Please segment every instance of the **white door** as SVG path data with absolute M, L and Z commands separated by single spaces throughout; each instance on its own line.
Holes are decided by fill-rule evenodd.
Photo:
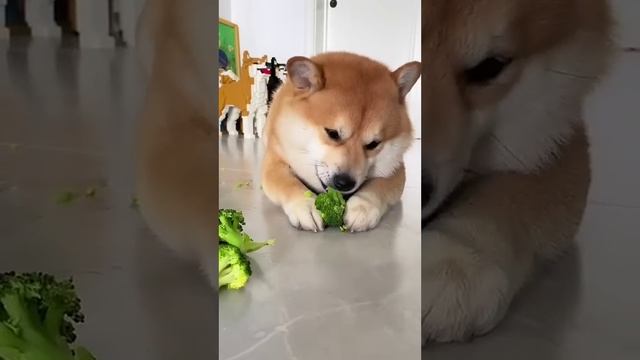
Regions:
M 368 56 L 385 64 L 393 70 L 410 61 L 420 61 L 421 57 L 420 39 L 421 15 L 421 0 L 333 0 L 318 0 L 319 16 L 315 17 L 318 28 L 316 39 L 319 43 L 318 50 L 325 51 L 346 51 Z M 421 84 L 419 80 L 407 98 L 409 111 L 414 127 L 416 137 L 420 137 L 420 88 Z

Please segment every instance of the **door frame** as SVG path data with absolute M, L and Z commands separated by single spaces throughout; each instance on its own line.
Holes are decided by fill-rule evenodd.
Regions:
M 327 51 L 329 0 L 314 0 L 314 18 L 313 51 L 317 54 Z M 413 40 L 415 45 L 413 51 L 413 55 L 414 59 L 421 59 L 421 28 L 421 13 L 417 13 L 418 19 L 416 26 L 416 30 L 413 35 Z M 414 138 L 421 139 L 421 110 L 416 114 L 411 114 L 413 107 L 408 109 L 411 115 L 414 129 Z M 408 96 L 409 101 L 421 102 L 421 78 Z M 417 116 L 416 120 L 412 118 Z
M 327 47 L 327 36 L 328 14 L 329 0 L 315 0 L 314 13 L 314 37 L 313 42 L 315 55 L 326 51 Z

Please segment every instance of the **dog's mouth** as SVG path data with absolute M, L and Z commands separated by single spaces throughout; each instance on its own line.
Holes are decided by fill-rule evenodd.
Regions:
M 321 177 L 318 176 L 318 179 L 321 184 L 322 187 L 324 191 L 328 190 L 328 185 L 323 181 Z
M 459 187 L 457 187 L 448 194 L 446 196 L 428 215 L 424 215 L 424 211 L 428 206 L 428 204 L 423 204 L 422 209 L 423 209 L 422 224 L 423 229 L 433 220 L 444 211 L 450 205 L 454 198 L 458 195 L 459 191 Z
M 315 175 L 322 187 L 322 190 L 327 191 L 329 186 L 328 187 L 327 181 L 324 180 L 321 172 L 319 168 L 321 167 L 319 166 L 321 165 L 317 164 L 315 166 Z M 325 174 L 327 173 L 325 172 L 324 172 Z
M 362 184 L 353 188 L 352 190 L 348 191 L 341 191 L 336 189 L 336 191 L 338 191 L 344 195 L 346 197 L 348 197 L 352 195 L 358 191 L 362 186 Z M 325 192 L 328 190 L 329 186 L 324 183 L 322 179 L 318 177 L 319 180 Z
M 323 192 L 326 192 L 330 186 L 328 185 L 328 181 L 325 181 L 321 175 L 318 168 L 319 167 L 317 164 L 315 168 L 316 176 L 322 187 Z M 343 196 L 347 199 L 354 194 L 361 188 L 364 183 L 364 182 L 360 184 L 359 184 L 352 189 L 353 190 L 345 191 L 336 190 L 343 194 Z M 307 186 L 308 187 L 313 190 L 311 187 Z M 314 190 L 314 192 L 318 193 L 318 192 Z
M 436 207 L 436 208 L 427 215 L 423 215 L 422 220 L 422 228 L 424 228 L 434 219 L 448 208 L 451 204 L 460 194 L 465 185 L 480 175 L 476 172 L 470 169 L 464 169 L 464 174 L 462 178 L 456 185 Z M 428 204 L 422 204 L 423 211 Z

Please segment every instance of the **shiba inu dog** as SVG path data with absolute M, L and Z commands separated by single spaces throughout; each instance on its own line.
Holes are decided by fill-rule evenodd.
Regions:
M 607 68 L 611 52 L 609 8 L 604 0 L 448 0 L 425 0 L 423 4 L 423 62 L 424 66 L 422 162 L 423 166 L 422 313 L 422 337 L 424 343 L 465 340 L 491 331 L 505 315 L 512 300 L 542 261 L 555 258 L 567 248 L 577 231 L 585 206 L 590 180 L 588 143 L 582 118 L 582 105 L 586 96 Z
M 304 195 L 310 189 L 317 193 L 332 187 L 348 196 L 344 222 L 349 231 L 364 231 L 374 228 L 391 205 L 399 201 L 405 182 L 403 155 L 413 141 L 412 127 L 407 112 L 404 99 L 421 74 L 421 63 L 412 61 L 392 72 L 386 66 L 365 57 L 347 53 L 326 53 L 311 58 L 295 57 L 287 62 L 288 78 L 275 94 L 264 131 L 266 152 L 262 167 L 262 185 L 267 198 L 282 207 L 292 225 L 308 231 L 323 231 L 323 223 L 313 199 Z
M 140 210 L 151 230 L 165 243 L 181 255 L 199 261 L 213 286 L 217 290 L 216 255 L 217 241 L 216 218 L 218 202 L 217 153 L 216 148 L 217 116 L 215 104 L 217 70 L 214 61 L 217 52 L 215 33 L 211 29 L 215 22 L 217 2 L 205 0 L 148 0 L 140 18 L 137 36 L 137 47 L 145 73 L 148 77 L 147 93 L 137 135 L 136 174 L 136 191 L 140 205 Z

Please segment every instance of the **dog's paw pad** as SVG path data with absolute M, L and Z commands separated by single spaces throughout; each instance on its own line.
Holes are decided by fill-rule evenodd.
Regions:
M 357 195 L 355 195 L 347 201 L 346 210 L 344 217 L 344 222 L 346 227 L 349 231 L 356 232 L 367 231 L 377 226 L 383 214 L 383 212 L 379 205 L 370 200 L 369 200 Z
M 314 198 L 306 198 L 298 200 L 284 206 L 284 210 L 292 226 L 304 230 L 317 232 L 318 231 L 323 231 L 324 229 L 322 218 L 315 206 Z

